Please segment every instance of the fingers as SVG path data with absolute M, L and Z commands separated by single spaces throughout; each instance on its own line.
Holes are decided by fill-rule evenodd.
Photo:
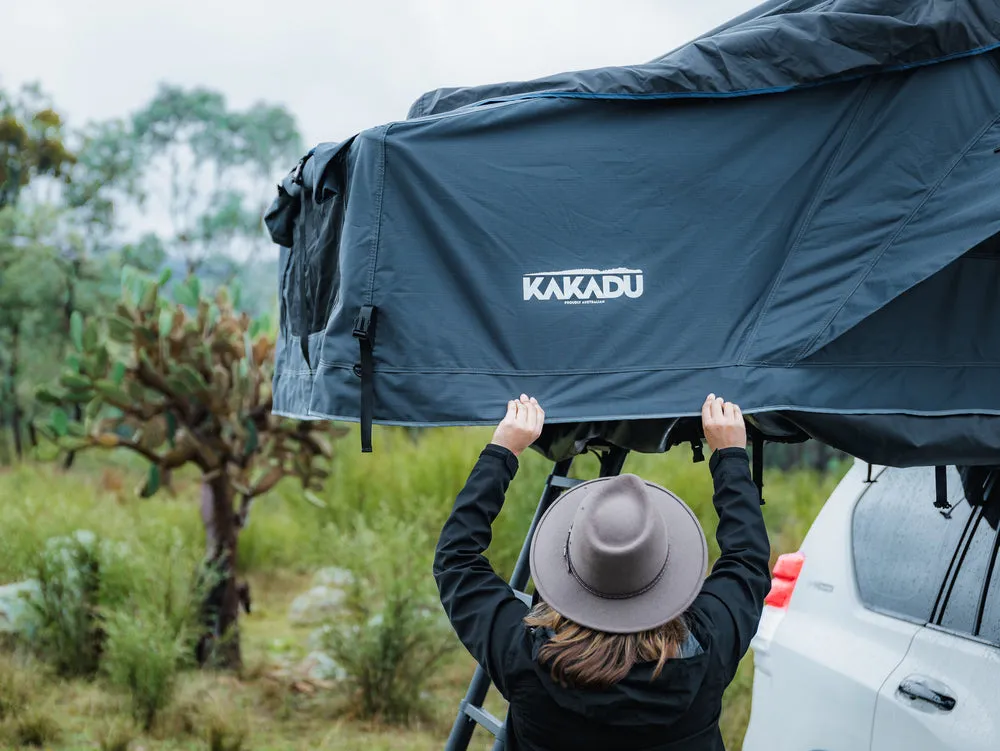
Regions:
M 536 398 L 521 394 L 518 398 L 508 402 L 508 411 L 505 419 L 512 422 L 526 430 L 539 433 L 544 423 L 545 414 Z
M 711 408 L 711 415 L 713 420 L 720 421 L 724 418 L 723 409 L 723 400 L 721 397 L 717 397 L 712 401 Z
M 536 399 L 532 397 L 531 401 L 534 405 L 536 409 L 538 417 L 538 425 L 537 427 L 540 433 L 540 431 L 544 424 L 545 414 L 543 409 Z
M 742 412 L 739 406 L 735 403 L 726 400 L 713 394 L 709 394 L 702 406 L 702 417 L 703 423 L 735 423 L 743 420 Z
M 530 417 L 529 422 L 529 429 L 536 434 L 540 433 L 544 420 L 544 414 L 536 399 L 531 397 L 527 405 Z
M 702 419 L 704 424 L 710 421 L 712 413 L 711 412 L 711 406 L 714 399 L 714 394 L 709 394 L 702 406 Z

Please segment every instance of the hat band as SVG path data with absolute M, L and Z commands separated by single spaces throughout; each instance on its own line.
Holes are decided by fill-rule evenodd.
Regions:
M 579 574 L 573 565 L 570 550 L 570 542 L 572 531 L 572 524 L 568 531 L 563 556 L 567 565 L 567 570 L 573 577 L 587 592 L 601 598 L 614 600 L 627 599 L 638 596 L 652 589 L 662 577 L 666 569 L 669 556 L 669 547 L 661 569 L 649 583 L 637 590 L 620 594 L 613 594 L 598 591 L 588 584 Z

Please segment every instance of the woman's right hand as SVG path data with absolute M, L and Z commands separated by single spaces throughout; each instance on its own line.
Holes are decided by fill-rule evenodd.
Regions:
M 703 405 L 702 412 L 704 434 L 711 452 L 727 448 L 746 448 L 747 442 L 747 434 L 746 427 L 742 413 L 738 405 L 725 401 L 720 397 L 710 394 Z
M 536 440 L 541 433 L 544 422 L 544 412 L 535 398 L 522 394 L 519 399 L 508 402 L 506 415 L 496 429 L 491 443 L 508 449 L 517 457 Z

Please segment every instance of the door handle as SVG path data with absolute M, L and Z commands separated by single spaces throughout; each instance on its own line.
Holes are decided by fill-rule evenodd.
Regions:
M 943 711 L 951 711 L 956 706 L 956 701 L 953 697 L 932 688 L 919 678 L 911 677 L 902 681 L 898 688 L 899 693 L 911 700 L 926 702 Z

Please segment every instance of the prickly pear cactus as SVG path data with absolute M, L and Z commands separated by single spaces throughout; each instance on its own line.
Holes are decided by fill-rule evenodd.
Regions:
M 38 398 L 55 406 L 48 423 L 38 428 L 65 449 L 75 451 L 93 447 L 129 449 L 149 459 L 150 469 L 139 494 L 148 498 L 160 489 L 165 472 L 189 463 L 197 465 L 204 475 L 224 476 L 245 501 L 268 491 L 285 476 L 298 476 L 307 492 L 318 489 L 327 475 L 323 460 L 331 455 L 327 440 L 342 432 L 326 423 L 298 422 L 271 415 L 271 383 L 274 340 L 267 321 L 254 321 L 238 311 L 225 288 L 211 298 L 204 295 L 196 276 L 174 286 L 171 301 L 163 294 L 170 274 L 152 280 L 126 268 L 122 278 L 122 299 L 112 316 L 85 321 L 74 312 L 70 327 L 75 352 L 69 357 L 57 387 L 39 391 Z M 72 405 L 82 406 L 82 420 L 71 419 Z

